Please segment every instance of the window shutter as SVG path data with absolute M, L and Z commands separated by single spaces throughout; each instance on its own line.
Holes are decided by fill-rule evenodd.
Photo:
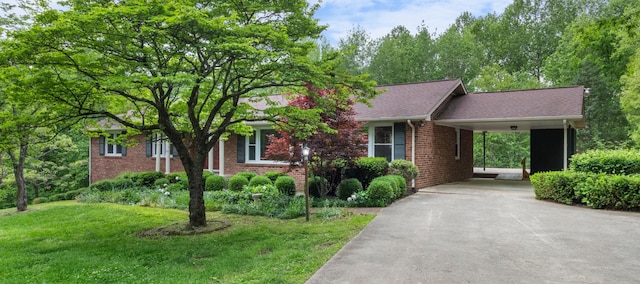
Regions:
M 152 155 L 152 151 L 153 135 L 150 135 L 146 137 L 146 157 L 151 157 Z
M 237 135 L 237 162 L 240 163 L 245 163 L 245 155 L 246 157 L 245 148 L 245 144 L 246 140 L 245 136 L 243 136 Z
M 171 155 L 174 157 L 179 157 L 176 147 L 172 144 L 171 145 Z
M 124 145 L 122 145 L 122 156 L 126 156 L 127 154 L 127 147 Z
M 400 122 L 402 123 L 394 123 L 394 138 L 393 136 L 394 155 L 393 160 L 399 159 L 406 159 L 405 151 L 405 147 L 406 141 L 405 132 L 406 126 L 404 122 Z
M 101 136 L 98 138 L 99 142 L 99 154 L 100 156 L 104 156 L 105 154 L 105 143 L 106 137 L 102 136 Z

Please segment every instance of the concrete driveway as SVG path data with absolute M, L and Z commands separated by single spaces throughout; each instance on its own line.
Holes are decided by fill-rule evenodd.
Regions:
M 606 211 L 570 206 L 535 200 L 531 185 L 525 182 L 482 180 L 469 180 L 424 189 L 383 209 L 369 225 L 310 278 L 307 283 L 640 283 L 640 213 Z

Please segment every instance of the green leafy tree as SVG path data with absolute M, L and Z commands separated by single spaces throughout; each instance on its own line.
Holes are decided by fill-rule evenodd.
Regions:
M 638 1 L 611 1 L 608 5 L 590 15 L 586 15 L 577 20 L 566 30 L 558 47 L 554 53 L 546 59 L 544 69 L 545 77 L 556 85 L 562 86 L 571 85 L 584 85 L 588 92 L 585 97 L 585 115 L 588 128 L 578 132 L 578 147 L 579 151 L 598 148 L 616 148 L 629 143 L 628 135 L 629 124 L 622 111 L 620 104 L 621 85 L 620 79 L 625 72 L 633 54 L 632 50 L 619 48 L 621 38 L 619 34 L 621 30 L 625 30 L 630 20 L 624 11 L 629 7 L 637 6 Z
M 336 57 L 328 55 L 318 62 L 308 58 L 315 46 L 313 40 L 318 38 L 323 29 L 312 16 L 317 7 L 300 0 L 250 1 L 174 1 L 164 0 L 84 1 L 68 1 L 69 9 L 64 11 L 49 10 L 39 14 L 36 21 L 27 30 L 11 33 L 2 50 L 4 59 L 10 57 L 22 64 L 31 66 L 40 83 L 33 85 L 34 90 L 53 103 L 56 113 L 72 114 L 85 118 L 105 118 L 127 128 L 127 136 L 149 131 L 162 131 L 176 148 L 187 175 L 190 195 L 189 208 L 189 222 L 192 227 L 206 226 L 206 220 L 203 196 L 204 184 L 202 174 L 207 154 L 217 141 L 232 132 L 245 135 L 253 131 L 244 121 L 276 121 L 284 112 L 290 117 L 305 118 L 311 128 L 318 125 L 320 113 L 281 105 L 271 100 L 274 89 L 286 93 L 306 93 L 304 85 L 310 83 L 317 86 L 338 88 L 362 100 L 375 94 L 371 84 L 360 77 L 345 76 L 336 70 Z

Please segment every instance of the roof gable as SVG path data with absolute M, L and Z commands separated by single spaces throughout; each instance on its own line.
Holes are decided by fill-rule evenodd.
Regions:
M 384 86 L 376 88 L 383 93 L 370 101 L 371 107 L 361 103 L 354 104 L 354 108 L 356 112 L 356 120 L 363 121 L 372 121 L 416 119 L 423 119 L 430 120 L 433 112 L 451 96 L 466 94 L 466 90 L 463 85 L 460 79 L 447 80 Z

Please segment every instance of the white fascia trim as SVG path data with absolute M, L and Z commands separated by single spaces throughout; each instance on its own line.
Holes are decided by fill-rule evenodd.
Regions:
M 530 117 L 508 118 L 494 118 L 472 119 L 441 119 L 433 121 L 437 124 L 445 124 L 464 123 L 475 122 L 473 123 L 492 122 L 506 122 L 529 121 L 548 121 L 561 120 L 559 121 L 565 120 L 569 121 L 574 120 L 572 121 L 580 120 L 585 117 L 581 115 L 577 115 L 575 116 L 559 116 L 537 117 Z
M 378 123 L 382 122 L 386 122 L 390 123 L 395 122 L 403 122 L 409 120 L 428 120 L 426 116 L 400 116 L 396 117 L 384 117 L 362 118 L 357 118 L 356 121 L 361 122 L 374 122 Z
M 460 86 L 462 86 L 465 94 L 466 96 L 467 92 L 466 89 L 462 83 L 461 79 L 457 79 L 457 84 L 453 87 L 442 97 L 440 99 L 433 107 L 432 109 L 427 112 L 425 121 L 431 121 L 431 118 L 434 112 L 443 104 L 445 100 L 451 96 L 456 89 Z

